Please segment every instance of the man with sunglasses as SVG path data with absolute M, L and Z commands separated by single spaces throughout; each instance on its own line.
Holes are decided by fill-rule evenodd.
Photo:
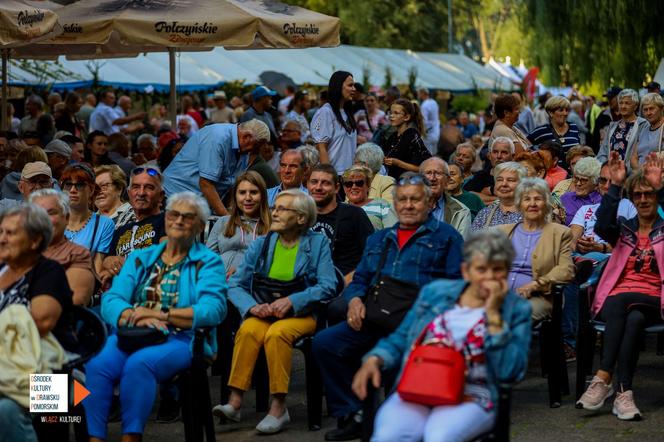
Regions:
M 184 191 L 190 191 L 204 196 L 214 214 L 223 216 L 228 214 L 222 199 L 233 184 L 236 174 L 246 169 L 248 162 L 245 154 L 256 150 L 256 146 L 269 141 L 270 133 L 268 126 L 261 121 L 254 119 L 237 125 L 233 124 L 214 124 L 203 127 L 190 138 L 175 157 L 163 174 L 163 188 L 167 196 Z
M 370 296 L 381 297 L 381 302 L 386 302 L 386 295 L 411 296 L 413 303 L 421 287 L 437 278 L 456 279 L 461 277 L 460 265 L 462 260 L 461 250 L 463 242 L 461 235 L 448 224 L 439 222 L 429 215 L 433 194 L 425 176 L 406 171 L 396 183 L 394 204 L 399 220 L 393 227 L 377 231 L 367 239 L 365 250 L 351 282 L 344 292 L 344 298 L 348 301 L 347 320 L 326 329 L 316 335 L 313 342 L 314 356 L 318 363 L 325 385 L 328 409 L 332 415 L 338 418 L 338 428 L 325 433 L 325 440 L 336 441 L 357 439 L 362 435 L 361 403 L 351 390 L 352 377 L 360 367 L 362 356 L 376 344 L 378 340 L 394 331 L 394 327 L 387 327 L 368 320 L 366 305 Z
M 21 173 L 20 179 L 18 183 L 18 188 L 23 198 L 26 202 L 32 193 L 40 189 L 53 188 L 53 182 L 51 170 L 47 164 L 41 161 L 27 163 L 24 167 Z M 0 212 L 20 205 L 22 201 L 8 198 L 5 198 L 0 201 Z

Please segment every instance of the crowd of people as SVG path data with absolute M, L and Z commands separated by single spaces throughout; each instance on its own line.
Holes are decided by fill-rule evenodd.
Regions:
M 533 108 L 519 92 L 494 95 L 486 112 L 449 114 L 442 125 L 436 93 L 422 88 L 411 98 L 396 89 L 365 91 L 349 72 L 336 71 L 320 94 L 289 86 L 283 99 L 264 85 L 230 101 L 223 90 L 212 93 L 203 107 L 196 96 L 182 96 L 175 128 L 166 119 L 167 109 L 158 103 L 148 112 L 134 112 L 131 98 L 106 89 L 98 94 L 29 95 L 22 120 L 11 116 L 11 129 L 0 134 L 0 360 L 11 369 L 0 374 L 0 441 L 36 441 L 27 406 L 27 388 L 19 379 L 37 369 L 56 370 L 78 350 L 71 309 L 76 305 L 94 310 L 110 329 L 102 350 L 84 366 L 86 386 L 95 396 L 83 402 L 90 441 L 104 441 L 112 415 L 120 416 L 123 442 L 140 440 L 159 391 L 159 421 L 178 418 L 178 394 L 172 378 L 190 366 L 194 329 L 218 326 L 233 314 L 241 319 L 234 335 L 227 397 L 211 411 L 226 421 L 239 422 L 260 351 L 265 352 L 272 405 L 255 430 L 265 435 L 279 432 L 291 422 L 287 405 L 294 343 L 304 337 L 313 337 L 312 350 L 323 380 L 328 412 L 337 419 L 337 427 L 325 433 L 325 440 L 353 440 L 363 433 L 362 403 L 369 383 L 387 388 L 387 398 L 378 411 L 373 440 L 473 440 L 495 424 L 498 385 L 524 377 L 532 326 L 552 315 L 552 286 L 564 283 L 563 333 L 566 359 L 575 359 L 578 283 L 574 273 L 579 262 L 606 263 L 592 306 L 592 317 L 606 323 L 600 367 L 576 406 L 597 411 L 614 393 L 613 412 L 620 420 L 640 419 L 632 385 L 644 326 L 663 322 L 664 157 L 662 153 L 664 101 L 656 88 L 642 96 L 635 90 L 610 87 L 603 104 L 590 97 L 541 96 Z M 465 361 L 458 399 L 422 398 L 408 389 L 418 376 L 413 352 L 445 349 Z M 2 332 L 10 323 L 58 355 L 27 368 L 19 355 L 35 343 Z M 209 333 L 204 355 L 214 360 L 218 350 L 216 333 Z

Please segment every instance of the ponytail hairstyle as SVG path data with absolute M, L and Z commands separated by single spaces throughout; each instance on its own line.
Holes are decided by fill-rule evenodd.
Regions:
M 425 131 L 423 119 L 420 109 L 419 105 L 415 102 L 408 100 L 404 98 L 399 98 L 392 103 L 392 105 L 398 105 L 403 108 L 406 115 L 410 116 L 409 124 L 416 129 L 418 133 L 422 136 L 426 133 Z
M 335 71 L 330 78 L 328 88 L 328 101 L 338 122 L 349 134 L 356 130 L 356 124 L 352 110 L 352 100 L 345 101 L 343 108 L 346 114 L 348 121 L 343 120 L 340 110 L 340 103 L 343 98 L 342 89 L 343 91 L 343 84 L 348 77 L 352 77 L 351 73 L 344 71 Z

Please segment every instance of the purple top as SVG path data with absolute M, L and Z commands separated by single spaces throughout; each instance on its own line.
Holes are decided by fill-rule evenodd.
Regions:
M 560 197 L 561 202 L 566 211 L 566 216 L 565 225 L 569 226 L 579 208 L 586 205 L 600 204 L 602 197 L 597 191 L 594 191 L 584 197 L 580 197 L 574 192 L 567 192 Z
M 518 224 L 514 230 L 511 239 L 515 252 L 515 258 L 513 262 L 508 276 L 509 288 L 514 290 L 532 281 L 532 254 L 542 234 L 542 229 L 531 232 L 524 230 L 522 224 Z

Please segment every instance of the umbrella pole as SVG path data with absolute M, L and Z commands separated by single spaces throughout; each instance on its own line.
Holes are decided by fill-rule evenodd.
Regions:
M 1 117 L 0 124 L 0 130 L 7 130 L 7 102 L 8 98 L 7 69 L 9 50 L 4 48 L 2 51 L 2 97 L 1 104 L 2 108 L 0 113 Z
M 168 49 L 169 59 L 170 95 L 169 100 L 169 115 L 170 117 L 172 130 L 177 131 L 176 117 L 177 113 L 176 106 L 176 95 L 175 72 L 175 48 L 169 47 Z

